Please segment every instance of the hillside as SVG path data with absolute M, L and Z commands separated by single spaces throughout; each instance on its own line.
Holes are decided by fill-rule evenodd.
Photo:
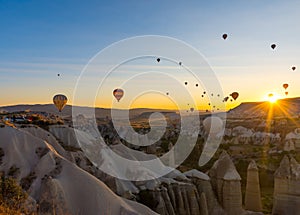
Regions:
M 296 117 L 300 115 L 300 97 L 295 97 L 297 98 L 291 98 L 281 99 L 279 100 L 275 103 L 271 103 L 267 101 L 263 102 L 246 102 L 242 103 L 238 106 L 228 112 L 228 117 L 231 118 L 252 118 L 265 117 L 269 115 L 273 116 L 274 117 Z

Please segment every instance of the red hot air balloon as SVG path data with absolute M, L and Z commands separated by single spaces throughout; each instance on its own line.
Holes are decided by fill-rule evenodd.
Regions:
M 235 100 L 238 98 L 239 94 L 238 92 L 233 92 L 231 95 L 231 97 Z
M 286 83 L 284 83 L 283 86 L 284 89 L 287 89 L 289 85 Z
M 123 96 L 124 94 L 124 91 L 122 89 L 118 88 L 114 90 L 113 93 L 114 97 L 117 99 L 118 103 Z
M 288 94 L 287 90 L 285 93 L 286 97 Z

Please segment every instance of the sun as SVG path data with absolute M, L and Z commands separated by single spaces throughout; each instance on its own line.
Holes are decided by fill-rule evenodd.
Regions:
M 276 103 L 279 98 L 279 96 L 273 93 L 269 93 L 267 97 L 267 100 L 271 103 Z
M 279 98 L 274 97 L 270 97 L 272 98 L 269 98 L 269 102 L 272 103 L 276 103 L 278 99 Z

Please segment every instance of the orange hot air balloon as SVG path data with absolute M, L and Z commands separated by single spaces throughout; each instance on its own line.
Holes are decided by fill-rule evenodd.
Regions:
M 235 100 L 238 98 L 239 94 L 238 92 L 233 92 L 231 95 L 231 97 Z
M 222 35 L 222 37 L 225 41 L 227 39 L 228 35 L 226 33 Z
M 289 85 L 286 83 L 284 85 L 283 83 L 283 88 L 286 89 L 287 89 Z
M 114 90 L 113 93 L 114 97 L 117 99 L 118 103 L 123 96 L 124 94 L 124 91 L 122 89 L 118 88 Z
M 65 106 L 67 102 L 67 98 L 66 96 L 61 94 L 58 94 L 53 97 L 53 102 L 55 106 L 56 106 L 60 113 L 62 111 Z
M 288 95 L 288 91 L 286 91 L 285 93 L 286 97 Z

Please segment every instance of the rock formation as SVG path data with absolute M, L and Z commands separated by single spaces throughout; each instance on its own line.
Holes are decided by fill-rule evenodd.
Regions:
M 39 214 L 125 214 L 129 215 L 146 214 L 157 214 L 148 208 L 138 203 L 120 197 L 113 193 L 104 183 L 61 156 L 55 150 L 50 144 L 26 131 L 11 127 L 5 126 L 0 128 L 0 148 L 2 149 L 0 170 L 8 174 L 12 174 L 20 184 L 39 205 Z
M 285 156 L 282 160 L 278 169 L 276 170 L 274 178 L 275 182 L 274 187 L 274 195 L 272 215 L 288 215 L 292 214 L 299 215 L 300 213 L 300 166 L 294 158 L 292 157 Z
M 218 199 L 218 200 L 228 215 L 240 215 L 245 212 L 242 207 L 241 179 L 241 178 L 234 165 L 230 157 L 227 152 L 223 151 L 218 160 L 214 163 L 213 167 L 209 170 L 209 175 L 211 179 L 212 185 Z
M 259 212 L 263 211 L 262 210 L 261 195 L 260 190 L 260 186 L 258 170 L 257 166 L 254 160 L 252 160 L 249 164 L 247 171 L 247 180 L 245 198 L 245 209 L 248 210 Z

